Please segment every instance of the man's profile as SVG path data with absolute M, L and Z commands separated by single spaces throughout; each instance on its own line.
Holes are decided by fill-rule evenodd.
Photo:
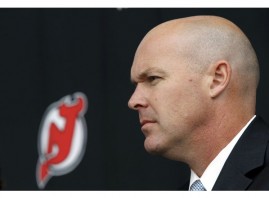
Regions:
M 187 163 L 191 170 L 190 181 L 181 189 L 190 190 L 269 190 L 269 129 L 262 119 L 255 115 L 256 101 L 256 92 L 259 80 L 259 66 L 255 51 L 245 34 L 233 23 L 223 18 L 214 16 L 196 16 L 172 20 L 161 24 L 151 30 L 143 39 L 137 49 L 131 70 L 131 79 L 136 86 L 135 90 L 128 103 L 129 107 L 138 111 L 142 131 L 145 136 L 144 147 L 150 153 L 160 155 L 169 159 Z

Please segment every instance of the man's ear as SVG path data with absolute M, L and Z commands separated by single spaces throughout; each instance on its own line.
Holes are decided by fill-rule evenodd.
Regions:
M 213 98 L 214 98 L 221 94 L 225 89 L 229 83 L 229 82 L 231 78 L 231 74 L 232 72 L 230 64 L 226 61 L 219 61 L 210 66 L 210 76 L 211 76 L 209 84 L 210 93 L 210 97 Z

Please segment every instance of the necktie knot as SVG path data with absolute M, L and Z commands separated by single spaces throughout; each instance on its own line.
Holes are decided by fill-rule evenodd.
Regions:
M 193 183 L 190 187 L 190 191 L 206 191 L 206 189 L 205 188 L 200 180 L 197 180 L 194 182 Z

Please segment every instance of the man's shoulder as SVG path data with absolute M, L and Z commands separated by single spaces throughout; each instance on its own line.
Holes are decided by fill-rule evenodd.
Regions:
M 269 190 L 269 129 L 268 125 L 260 116 L 256 116 L 256 118 L 252 121 L 238 141 L 228 158 L 224 165 L 222 170 L 213 188 L 215 190 L 238 190 L 255 189 L 260 190 L 265 189 Z

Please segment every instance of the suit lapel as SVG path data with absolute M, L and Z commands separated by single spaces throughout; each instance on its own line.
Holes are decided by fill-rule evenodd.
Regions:
M 252 180 L 248 178 L 237 169 L 236 167 L 229 163 L 226 163 L 225 166 L 221 172 L 212 190 L 236 190 L 245 189 L 249 186 L 252 181 Z
M 251 171 L 260 167 L 264 164 L 264 161 L 266 149 L 269 138 L 269 130 L 267 126 L 260 117 L 256 117 L 255 119 L 249 126 L 241 137 L 236 145 L 225 163 L 223 168 L 212 190 L 243 190 L 247 189 L 249 185 L 251 185 L 252 181 L 251 174 L 248 175 Z

